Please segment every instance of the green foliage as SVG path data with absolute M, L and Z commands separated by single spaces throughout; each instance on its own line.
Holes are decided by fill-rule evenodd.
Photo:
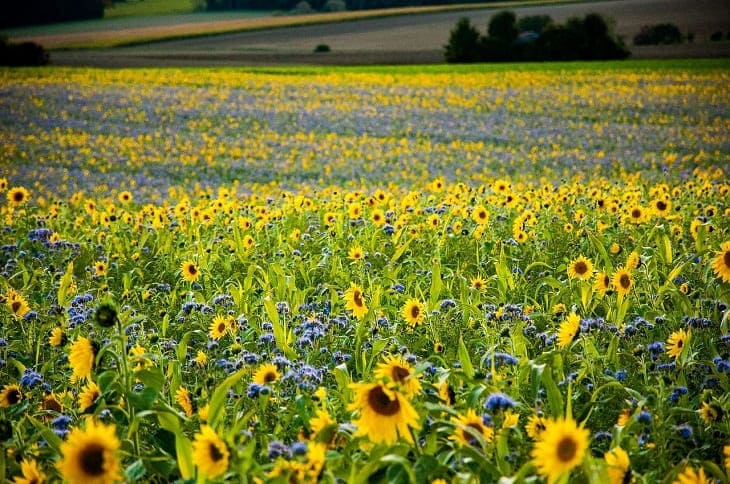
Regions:
M 676 25 L 671 23 L 662 23 L 664 24 L 648 25 L 642 26 L 640 32 L 635 35 L 633 41 L 634 45 L 647 45 L 670 44 L 681 43 L 683 39 L 682 33 Z

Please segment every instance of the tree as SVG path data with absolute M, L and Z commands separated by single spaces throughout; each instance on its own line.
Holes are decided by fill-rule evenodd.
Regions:
M 510 11 L 502 11 L 493 16 L 490 20 L 488 28 L 488 36 L 494 38 L 499 39 L 509 44 L 515 40 L 519 33 L 516 26 L 516 15 Z
M 451 32 L 448 43 L 445 47 L 445 57 L 447 62 L 454 63 L 461 63 L 476 62 L 479 58 L 479 50 L 478 46 L 480 37 L 478 30 L 473 26 L 468 18 L 461 17 Z

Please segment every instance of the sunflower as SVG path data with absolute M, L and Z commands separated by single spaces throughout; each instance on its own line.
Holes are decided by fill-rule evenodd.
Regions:
M 723 450 L 725 461 L 724 460 L 725 467 L 727 472 L 730 472 L 730 445 L 724 445 Z
M 721 406 L 716 403 L 703 402 L 699 412 L 702 419 L 708 425 L 721 420 L 724 414 Z
M 361 319 L 368 313 L 368 308 L 364 297 L 362 288 L 356 284 L 351 283 L 349 289 L 345 290 L 344 297 L 346 301 L 345 305 L 345 309 L 350 310 L 357 319 Z
M 670 213 L 671 209 L 671 203 L 669 198 L 660 198 L 653 200 L 651 204 L 654 214 L 660 217 L 666 217 Z
M 316 411 L 315 416 L 309 420 L 309 426 L 311 430 L 311 440 L 328 444 L 332 443 L 336 436 L 338 427 L 337 421 L 333 419 L 328 411 L 323 408 L 321 408 Z
M 51 392 L 43 397 L 41 404 L 41 409 L 45 411 L 51 411 L 59 413 L 63 413 L 63 404 L 59 400 L 55 393 Z
M 726 241 L 721 244 L 720 248 L 721 250 L 716 253 L 716 257 L 712 261 L 712 267 L 715 274 L 724 282 L 730 282 L 730 241 Z
M 593 287 L 596 292 L 601 295 L 605 294 L 609 289 L 611 285 L 611 280 L 609 276 L 604 272 L 600 272 L 596 274 L 595 279 L 594 285 Z
M 7 408 L 18 403 L 22 401 L 23 397 L 19 386 L 14 384 L 10 385 L 5 385 L 0 393 L 0 408 Z
M 489 214 L 487 210 L 482 206 L 476 206 L 472 211 L 471 217 L 477 224 L 481 225 L 486 224 L 489 220 Z
M 26 300 L 21 294 L 14 290 L 10 289 L 6 297 L 6 304 L 13 316 L 20 319 L 24 317 L 30 310 L 29 304 Z
M 681 354 L 683 349 L 688 343 L 691 336 L 691 330 L 685 332 L 684 328 L 679 330 L 672 333 L 667 340 L 666 351 L 669 355 L 674 357 L 676 360 Z
M 5 191 L 7 188 L 9 184 L 7 179 L 5 178 L 0 178 L 0 192 Z
M 384 362 L 379 363 L 375 371 L 375 377 L 384 381 L 394 383 L 397 387 L 408 398 L 413 398 L 421 391 L 420 374 L 415 374 L 413 367 L 399 356 L 388 356 Z
M 402 311 L 402 316 L 411 327 L 414 327 L 422 323 L 424 319 L 424 305 L 416 299 L 410 298 L 406 303 Z
M 355 392 L 354 401 L 348 406 L 348 410 L 359 412 L 359 417 L 352 422 L 357 428 L 354 436 L 367 436 L 372 443 L 384 442 L 389 445 L 395 443 L 399 436 L 412 444 L 410 429 L 420 427 L 418 414 L 409 401 L 398 391 L 387 387 L 384 383 L 377 382 L 375 383 L 354 383 L 349 385 Z
M 448 438 L 465 446 L 476 446 L 480 444 L 479 440 L 475 435 L 479 435 L 485 442 L 489 442 L 493 439 L 494 431 L 492 427 L 485 425 L 483 418 L 470 408 L 465 415 L 459 415 L 450 419 L 455 425 L 454 433 Z
M 188 260 L 183 262 L 181 266 L 181 273 L 183 278 L 189 282 L 193 282 L 199 279 L 200 275 L 200 271 L 196 264 L 192 261 Z
M 354 246 L 349 249 L 348 255 L 349 259 L 353 261 L 357 261 L 363 259 L 364 255 L 363 249 L 358 246 Z
M 646 209 L 640 205 L 636 204 L 629 207 L 626 212 L 627 218 L 630 222 L 637 224 L 644 222 L 647 217 Z
M 108 270 L 106 263 L 102 261 L 98 261 L 94 263 L 94 274 L 97 276 L 103 276 L 107 274 L 107 270 Z
M 93 342 L 85 337 L 79 336 L 71 345 L 68 359 L 73 371 L 70 382 L 74 383 L 80 379 L 85 379 L 89 377 L 94 366 L 97 351 Z
M 700 468 L 698 473 L 691 466 L 687 466 L 677 477 L 673 482 L 673 484 L 708 484 L 715 481 L 708 480 L 704 472 L 704 468 Z
M 216 433 L 210 426 L 202 425 L 200 433 L 196 434 L 192 444 L 193 448 L 193 462 L 198 468 L 203 475 L 209 478 L 213 478 L 225 472 L 228 467 L 230 453 L 226 444 Z
M 96 484 L 110 484 L 121 479 L 120 471 L 120 463 L 115 455 L 120 443 L 115 433 L 115 426 L 105 424 L 88 419 L 85 429 L 73 428 L 61 446 L 62 459 L 57 463 L 57 467 L 64 479 L 69 482 L 82 482 Z
M 582 280 L 586 280 L 590 278 L 593 270 L 593 265 L 590 260 L 586 259 L 582 255 L 569 263 L 567 270 L 568 275 L 570 279 L 578 278 Z
M 565 321 L 561 322 L 558 332 L 557 342 L 559 347 L 563 348 L 570 344 L 576 337 L 580 329 L 580 317 L 574 313 L 570 313 Z
M 604 458 L 607 468 L 610 484 L 622 484 L 630 481 L 631 477 L 630 462 L 627 452 L 620 447 L 615 447 L 604 454 Z
M 119 202 L 126 204 L 132 201 L 133 199 L 131 192 L 127 191 L 123 191 L 119 193 L 118 198 Z
M 619 296 L 623 297 L 628 294 L 633 285 L 633 280 L 631 276 L 631 272 L 624 267 L 617 268 L 612 277 L 612 283 Z
M 89 381 L 78 395 L 78 399 L 79 411 L 83 413 L 88 409 L 93 406 L 96 401 L 101 395 L 100 389 L 96 383 L 92 381 Z
M 177 403 L 181 406 L 185 413 L 186 417 L 191 417 L 195 412 L 194 403 L 189 392 L 184 386 L 179 386 L 175 394 L 175 399 Z
M 475 277 L 470 280 L 470 287 L 475 290 L 480 291 L 486 288 L 487 281 L 481 277 Z
M 639 254 L 635 251 L 632 251 L 627 258 L 625 266 L 627 269 L 632 270 L 639 268 L 641 261 Z
M 373 224 L 377 226 L 381 226 L 385 224 L 386 220 L 385 215 L 383 211 L 379 209 L 375 209 L 371 212 L 370 216 L 370 220 Z
M 259 366 L 253 376 L 253 382 L 261 385 L 265 385 L 276 381 L 280 378 L 280 374 L 277 370 L 276 366 L 270 363 L 266 363 Z
M 445 379 L 438 384 L 438 395 L 439 399 L 447 405 L 452 406 L 455 402 L 456 395 L 454 390 Z
M 532 414 L 529 418 L 525 427 L 528 436 L 534 440 L 539 440 L 542 434 L 546 427 L 546 419 L 536 414 Z
M 13 481 L 14 484 L 41 484 L 46 480 L 46 476 L 39 467 L 36 461 L 28 459 L 23 459 L 20 464 L 22 476 L 15 477 Z
M 206 353 L 199 349 L 193 361 L 200 367 L 204 367 L 207 363 L 208 361 L 208 357 Z
M 561 418 L 556 420 L 549 419 L 546 423 L 546 427 L 531 453 L 534 463 L 540 474 L 547 477 L 549 483 L 555 482 L 558 478 L 571 470 L 583 461 L 589 441 L 589 431 L 579 426 L 571 418 Z
M 12 205 L 17 207 L 28 201 L 29 193 L 27 189 L 23 187 L 13 187 L 8 191 L 6 196 L 8 202 Z
M 229 326 L 228 317 L 221 315 L 216 315 L 213 319 L 209 327 L 209 334 L 212 339 L 217 340 L 221 339 L 229 330 Z

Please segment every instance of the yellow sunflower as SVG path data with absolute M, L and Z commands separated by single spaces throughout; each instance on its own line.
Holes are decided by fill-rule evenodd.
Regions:
M 11 288 L 8 292 L 6 299 L 6 304 L 9 309 L 15 318 L 22 319 L 30 311 L 30 307 L 28 303 L 24 297 L 19 293 Z
M 420 427 L 418 414 L 406 397 L 396 390 L 387 387 L 384 383 L 377 382 L 375 383 L 354 383 L 349 385 L 355 392 L 354 401 L 348 406 L 348 410 L 358 412 L 360 416 L 352 422 L 357 428 L 355 436 L 367 436 L 370 441 L 375 443 L 384 442 L 389 445 L 395 443 L 400 436 L 409 443 L 413 443 L 410 430 Z
M 622 484 L 629 481 L 631 477 L 630 460 L 626 451 L 620 447 L 615 447 L 604 454 L 604 458 L 607 468 L 610 484 Z
M 190 282 L 194 282 L 198 280 L 200 276 L 200 271 L 196 264 L 192 261 L 188 260 L 181 264 L 181 272 L 182 276 L 186 281 Z
M 570 313 L 565 321 L 563 321 L 560 325 L 558 333 L 557 342 L 559 347 L 563 348 L 570 344 L 576 337 L 580 329 L 580 317 L 574 313 Z
M 633 286 L 633 280 L 631 276 L 631 272 L 625 268 L 619 266 L 614 273 L 612 279 L 612 284 L 618 295 L 622 297 L 628 294 Z
M 578 257 L 569 263 L 567 270 L 568 276 L 572 279 L 577 278 L 582 280 L 586 280 L 590 278 L 592 274 L 593 270 L 593 265 L 591 261 L 582 256 Z
M 525 429 L 529 437 L 535 440 L 539 440 L 542 433 L 546 427 L 546 419 L 536 414 L 532 414 L 528 419 Z
M 280 378 L 280 374 L 277 370 L 276 366 L 270 363 L 266 363 L 259 366 L 253 376 L 253 382 L 261 385 L 265 385 L 276 381 Z
M 484 289 L 485 289 L 487 283 L 486 280 L 481 277 L 475 277 L 470 280 L 470 287 L 473 289 L 480 291 Z
M 385 215 L 383 211 L 379 209 L 375 209 L 371 212 L 370 216 L 370 220 L 373 224 L 377 226 L 381 226 L 385 224 L 386 220 Z
M 179 386 L 175 394 L 175 399 L 176 401 L 184 411 L 187 417 L 191 417 L 195 412 L 194 403 L 189 392 L 184 386 Z
M 346 301 L 345 305 L 345 309 L 350 310 L 357 319 L 361 319 L 368 313 L 368 308 L 364 297 L 362 288 L 358 284 L 351 283 L 349 289 L 345 290 L 344 297 Z
M 62 327 L 56 327 L 52 330 L 48 341 L 52 346 L 57 347 L 64 346 L 67 340 L 66 335 Z
M 561 476 L 569 472 L 574 468 L 582 463 L 588 447 L 590 433 L 570 418 L 562 418 L 555 420 L 551 419 L 546 422 L 546 427 L 533 449 L 531 454 L 535 465 L 540 474 L 547 477 L 549 483 L 553 483 Z
M 489 213 L 482 205 L 474 207 L 472 211 L 471 216 L 476 223 L 480 225 L 486 224 L 489 220 Z
M 14 484 L 42 484 L 47 478 L 38 465 L 36 461 L 29 459 L 23 459 L 20 464 L 22 476 L 16 476 L 13 481 Z
M 681 355 L 683 349 L 688 343 L 691 336 L 691 330 L 687 331 L 680 329 L 672 333 L 669 337 L 667 341 L 666 350 L 667 354 L 668 354 L 676 359 Z
M 708 480 L 704 472 L 703 468 L 699 468 L 699 472 L 695 471 L 692 467 L 688 466 L 676 477 L 672 484 L 708 484 L 713 481 Z
M 479 441 L 474 434 L 479 435 L 486 442 L 491 442 L 494 435 L 494 431 L 492 427 L 485 425 L 482 416 L 476 414 L 473 409 L 469 409 L 465 415 L 460 415 L 452 418 L 451 420 L 455 425 L 454 433 L 448 438 L 465 446 L 479 446 Z
M 318 442 L 328 443 L 326 444 L 332 443 L 337 434 L 337 421 L 333 419 L 327 410 L 323 408 L 321 408 L 316 411 L 315 416 L 310 419 L 309 424 L 311 431 L 311 440 Z
M 63 404 L 58 400 L 60 399 L 52 392 L 44 396 L 40 408 L 46 411 L 51 411 L 59 413 L 63 413 Z
M 712 267 L 715 274 L 724 282 L 730 282 L 730 241 L 726 241 L 721 244 L 720 248 L 721 250 L 717 252 L 716 256 L 712 261 Z
M 645 221 L 647 217 L 647 213 L 645 209 L 640 205 L 636 204 L 631 206 L 627 210 L 626 215 L 628 220 L 633 223 L 639 224 Z
M 96 354 L 96 350 L 92 341 L 85 337 L 80 336 L 71 344 L 68 360 L 73 372 L 70 382 L 75 383 L 76 381 L 89 378 L 95 362 Z
M 400 356 L 387 356 L 384 362 L 379 363 L 375 371 L 375 377 L 386 382 L 395 384 L 403 393 L 407 398 L 412 398 L 419 393 L 421 389 L 420 374 L 415 374 L 413 367 Z
M 362 248 L 358 246 L 354 246 L 349 249 L 348 255 L 349 259 L 353 261 L 357 261 L 363 259 L 364 255 L 364 252 Z
M 217 340 L 221 339 L 228 332 L 230 328 L 230 324 L 228 318 L 222 315 L 216 315 L 213 319 L 209 327 L 209 334 L 212 339 Z
M 10 385 L 5 385 L 0 393 L 0 408 L 7 408 L 11 406 L 21 402 L 23 398 L 23 396 L 18 385 L 12 384 L 8 384 Z
M 225 472 L 228 468 L 230 452 L 226 444 L 216 433 L 211 427 L 204 425 L 201 428 L 201 432 L 196 434 L 192 444 L 193 448 L 193 462 L 201 473 L 208 478 L 214 478 Z
M 414 327 L 422 323 L 424 319 L 424 314 L 425 308 L 422 303 L 415 299 L 412 298 L 408 300 L 403 308 L 402 313 L 403 318 L 405 319 L 409 326 Z
M 133 199 L 131 192 L 127 191 L 123 191 L 119 193 L 118 198 L 119 202 L 126 204 L 127 203 L 131 202 Z
M 98 261 L 94 263 L 94 274 L 97 276 L 103 276 L 107 274 L 108 269 L 106 263 L 102 261 Z
M 27 189 L 23 187 L 13 187 L 8 191 L 6 196 L 9 203 L 13 206 L 19 206 L 26 202 L 29 198 L 29 193 Z
M 62 459 L 57 463 L 57 467 L 64 479 L 68 482 L 81 482 L 93 484 L 110 484 L 121 479 L 119 462 L 115 453 L 121 444 L 115 433 L 115 426 L 102 424 L 91 419 L 86 422 L 85 429 L 73 428 L 61 446 Z
M 701 407 L 699 411 L 701 417 L 704 422 L 709 425 L 713 423 L 721 420 L 724 414 L 721 406 L 716 403 L 712 402 L 703 402 Z
M 625 267 L 629 270 L 634 270 L 640 267 L 641 261 L 639 254 L 635 251 L 632 251 L 627 258 Z
M 97 384 L 93 381 L 89 381 L 78 395 L 78 399 L 79 411 L 83 413 L 88 409 L 93 406 L 97 399 L 101 396 L 101 392 Z
M 604 272 L 600 272 L 596 274 L 595 279 L 594 285 L 593 287 L 596 292 L 601 295 L 605 294 L 609 289 L 611 285 L 611 278 Z
M 669 198 L 659 198 L 652 201 L 651 204 L 654 214 L 660 217 L 666 217 L 670 213 L 671 209 L 671 202 Z

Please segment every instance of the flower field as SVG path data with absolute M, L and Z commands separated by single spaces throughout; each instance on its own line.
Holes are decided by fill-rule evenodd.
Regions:
M 727 482 L 730 477 L 730 90 L 728 61 L 444 67 L 247 71 L 232 69 L 93 70 L 56 68 L 0 71 L 0 477 L 11 482 L 486 482 Z

